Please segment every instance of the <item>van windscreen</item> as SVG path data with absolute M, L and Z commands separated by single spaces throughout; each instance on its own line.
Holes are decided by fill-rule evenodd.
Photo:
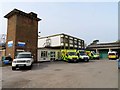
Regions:
M 71 55 L 76 55 L 76 53 L 74 52 L 68 52 L 68 55 L 73 56 Z
M 115 55 L 115 53 L 110 53 L 107 55 Z

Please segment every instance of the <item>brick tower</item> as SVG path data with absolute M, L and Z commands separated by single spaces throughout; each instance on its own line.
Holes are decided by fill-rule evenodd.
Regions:
M 28 13 L 26 13 L 17 9 L 15 9 L 13 10 L 6 15 L 4 17 L 8 19 L 7 28 L 7 37 L 6 41 L 7 39 L 6 44 L 6 56 L 8 56 L 10 54 L 12 58 L 16 58 L 14 57 L 16 56 L 18 52 L 24 51 L 28 51 L 32 52 L 32 54 L 36 63 L 37 59 L 37 51 L 38 35 L 38 21 L 42 20 L 40 19 L 36 16 L 38 15 L 32 12 Z

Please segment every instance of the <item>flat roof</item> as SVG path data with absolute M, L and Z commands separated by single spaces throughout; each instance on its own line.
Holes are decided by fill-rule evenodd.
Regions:
M 112 49 L 116 48 L 114 49 L 120 49 L 120 42 L 113 42 L 109 43 L 102 43 L 90 45 L 87 46 L 87 48 L 99 48 L 97 49 L 104 48 L 102 49 L 109 48 L 114 48 Z
M 42 37 L 38 37 L 38 39 L 46 38 L 51 37 L 62 35 L 65 35 L 76 39 L 83 40 L 84 42 L 84 40 L 70 35 L 63 33 L 59 33 L 61 34 L 56 34 L 48 36 Z

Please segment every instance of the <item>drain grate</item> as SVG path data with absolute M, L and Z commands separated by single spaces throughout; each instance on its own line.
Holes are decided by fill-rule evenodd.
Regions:
M 61 71 L 63 69 L 56 69 L 53 71 Z

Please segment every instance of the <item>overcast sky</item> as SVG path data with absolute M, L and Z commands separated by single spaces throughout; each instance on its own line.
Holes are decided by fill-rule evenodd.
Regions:
M 0 33 L 6 33 L 7 31 L 7 19 L 3 17 L 5 15 L 15 8 L 16 8 L 23 11 L 27 13 L 32 12 L 34 12 L 38 14 L 38 17 L 42 19 L 43 20 L 39 22 L 38 31 L 40 31 L 42 33 L 39 35 L 43 36 L 47 36 L 55 34 L 64 33 L 80 38 L 84 40 L 88 44 L 94 40 L 97 39 L 101 42 L 110 42 L 117 41 L 118 39 L 118 3 L 116 2 L 4 2 L 1 7 L 2 9 L 2 11 L 0 13 L 0 20 L 2 25 L 0 27 L 1 28 Z

